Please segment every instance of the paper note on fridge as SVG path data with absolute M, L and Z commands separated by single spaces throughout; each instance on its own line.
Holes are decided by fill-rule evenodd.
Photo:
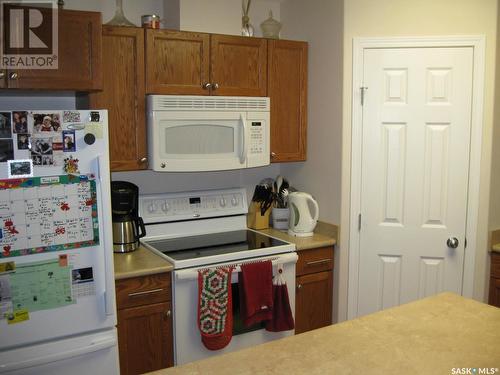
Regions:
M 15 273 L 10 274 L 11 297 L 14 311 L 26 309 L 31 312 L 41 310 L 52 309 L 69 305 L 76 302 L 72 297 L 71 266 L 61 267 L 57 258 L 52 260 L 22 264 L 17 266 Z

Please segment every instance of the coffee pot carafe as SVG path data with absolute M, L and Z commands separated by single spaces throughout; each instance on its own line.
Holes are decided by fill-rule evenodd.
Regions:
M 113 252 L 128 252 L 136 250 L 139 246 L 139 239 L 145 236 L 146 232 L 143 220 L 138 214 L 138 200 L 139 190 L 137 186 L 129 182 L 123 181 L 112 181 L 111 186 L 113 233 Z

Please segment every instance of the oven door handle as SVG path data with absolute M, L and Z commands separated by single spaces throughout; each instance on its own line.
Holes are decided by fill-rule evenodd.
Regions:
M 242 261 L 233 263 L 219 264 L 212 267 L 218 268 L 223 267 L 234 266 L 233 274 L 241 271 L 240 265 L 242 264 L 261 261 L 272 260 L 272 264 L 276 265 L 280 264 L 283 265 L 291 263 L 295 264 L 298 259 L 298 255 L 294 252 L 263 258 L 251 259 L 247 261 Z M 199 267 L 175 271 L 175 277 L 176 281 L 194 280 L 198 278 L 198 270 L 209 268 L 211 268 L 206 266 L 204 267 Z

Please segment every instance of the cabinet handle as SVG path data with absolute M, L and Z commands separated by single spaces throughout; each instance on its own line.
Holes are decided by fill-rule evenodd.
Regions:
M 297 284 L 297 290 L 300 290 L 302 288 L 302 284 Z
M 271 158 L 275 158 L 276 157 L 276 153 L 275 152 L 271 152 L 270 154 Z
M 146 158 L 148 157 L 144 157 L 140 159 L 139 162 L 142 163 L 146 163 L 148 159 Z
M 327 258 L 323 259 L 315 261 L 306 262 L 306 266 L 310 266 L 317 265 L 329 262 L 333 260 L 330 258 Z
M 212 85 L 212 89 L 215 90 L 219 88 L 219 87 L 218 83 L 213 83 Z
M 212 85 L 211 83 L 206 83 L 202 85 L 202 88 L 206 90 L 207 90 L 211 89 Z
M 171 310 L 168 310 L 165 314 L 165 319 L 169 319 L 171 316 Z
M 14 80 L 18 78 L 19 76 L 17 72 L 13 72 L 9 74 L 9 79 L 13 79 Z
M 159 288 L 157 289 L 156 289 L 145 291 L 130 293 L 127 295 L 130 297 L 134 297 L 139 296 L 156 293 L 163 291 L 163 288 Z
M 0 71 L 0 79 L 3 79 L 5 76 L 5 72 L 4 71 Z

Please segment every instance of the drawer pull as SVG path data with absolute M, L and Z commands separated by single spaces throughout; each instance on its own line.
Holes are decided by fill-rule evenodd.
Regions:
M 306 266 L 312 266 L 327 263 L 331 262 L 333 260 L 330 258 L 326 258 L 324 259 L 323 259 L 315 261 L 311 261 L 306 263 Z
M 159 288 L 157 289 L 156 289 L 145 291 L 130 293 L 128 295 L 129 297 L 133 297 L 145 295 L 159 292 L 163 291 L 163 288 Z

